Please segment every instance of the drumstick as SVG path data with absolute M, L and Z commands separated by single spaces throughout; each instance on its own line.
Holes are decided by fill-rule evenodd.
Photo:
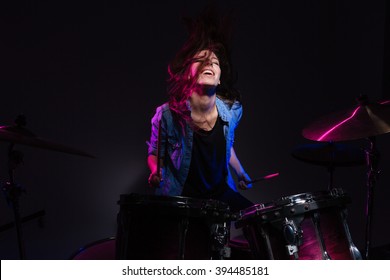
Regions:
M 250 184 L 265 180 L 270 179 L 274 177 L 279 176 L 279 172 L 271 174 L 270 174 L 263 177 L 252 180 L 248 182 L 246 182 L 246 184 Z
M 160 164 L 160 158 L 161 142 L 161 122 L 162 122 L 160 118 L 158 130 L 158 135 L 157 152 L 157 174 L 160 178 L 161 177 Z

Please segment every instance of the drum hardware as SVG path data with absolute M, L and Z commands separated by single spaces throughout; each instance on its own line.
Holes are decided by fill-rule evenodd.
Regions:
M 231 250 L 229 246 L 227 245 L 228 243 L 229 238 L 230 234 L 229 233 L 229 229 L 227 223 L 220 224 L 218 223 L 217 223 L 210 225 L 212 244 L 212 248 L 214 259 L 223 259 L 230 258 L 231 256 Z M 230 228 L 230 224 L 229 222 L 229 226 Z
M 341 219 L 348 242 L 350 245 L 349 247 L 350 253 L 353 257 L 354 260 L 362 260 L 362 256 L 360 252 L 356 246 L 354 244 L 352 240 L 352 238 L 346 222 L 347 218 L 347 212 L 344 208 L 344 210 L 340 211 L 340 219 Z
M 330 260 L 331 259 L 326 249 L 326 247 L 324 239 L 320 226 L 320 218 L 318 213 L 313 213 L 312 220 L 313 220 L 315 232 L 318 239 L 320 248 L 322 253 L 322 259 L 326 260 Z
M 92 158 L 96 157 L 81 150 L 58 143 L 51 141 L 38 137 L 33 133 L 29 130 L 25 128 L 26 124 L 26 119 L 24 115 L 19 115 L 15 121 L 16 125 L 6 126 L 0 126 L 0 141 L 4 141 L 12 143 L 17 144 L 49 150 L 66 153 L 67 154 L 77 155 Z
M 185 217 L 180 221 L 179 225 L 180 229 L 179 240 L 179 259 L 184 259 L 185 249 L 185 242 L 187 234 L 188 229 L 189 221 L 187 217 Z
M 376 141 L 375 137 L 369 137 L 368 139 L 369 143 L 369 147 L 366 151 L 367 167 L 367 183 L 366 181 L 367 189 L 367 196 L 366 219 L 366 230 L 365 228 L 366 242 L 365 253 L 366 259 L 369 259 L 371 246 L 372 232 L 373 207 L 374 203 L 374 190 L 376 185 L 377 177 L 380 173 L 380 171 L 378 168 L 380 155 L 376 147 Z
M 38 219 L 38 223 L 39 227 L 43 227 L 43 220 L 42 218 L 45 214 L 45 210 L 41 210 L 29 215 L 22 218 L 21 217 L 21 221 L 22 223 L 30 221 L 34 219 Z M 9 229 L 14 227 L 16 223 L 12 222 L 0 226 L 0 232 L 2 232 Z M 4 192 L 4 189 L 3 190 Z
M 24 115 L 19 115 L 15 121 L 15 125 L 9 126 L 0 126 L 0 141 L 5 141 L 10 143 L 8 151 L 8 169 L 9 181 L 3 185 L 2 189 L 5 194 L 8 204 L 13 207 L 14 217 L 17 236 L 18 247 L 20 259 L 26 259 L 26 253 L 22 228 L 22 219 L 20 213 L 20 197 L 25 192 L 25 188 L 15 182 L 15 171 L 23 162 L 24 155 L 20 151 L 14 150 L 15 144 L 19 144 L 34 147 L 61 152 L 93 158 L 95 157 L 80 150 L 39 138 L 32 132 L 25 128 L 26 124 L 26 119 Z
M 365 151 L 366 155 L 367 176 L 366 184 L 367 188 L 366 207 L 365 246 L 365 258 L 369 259 L 371 244 L 374 195 L 374 190 L 376 186 L 377 177 L 381 171 L 378 170 L 379 158 L 379 153 L 376 147 L 376 141 L 375 137 L 390 132 L 390 100 L 386 100 L 381 102 L 369 102 L 367 95 L 360 95 L 357 99 L 359 106 L 334 113 L 319 119 L 313 122 L 303 129 L 302 133 L 305 138 L 316 141 L 347 141 L 361 139 L 366 139 L 368 142 L 368 147 Z
M 283 224 L 283 234 L 287 244 L 286 246 L 288 254 L 290 255 L 294 255 L 294 259 L 298 259 L 298 247 L 302 245 L 302 240 L 303 234 L 301 229 L 297 227 L 294 221 L 286 218 L 284 223 Z
M 350 200 L 347 194 L 339 188 L 331 191 L 322 191 L 286 196 L 260 206 L 255 205 L 241 211 L 241 216 L 235 223 L 236 228 L 242 228 L 252 251 L 255 259 L 297 259 L 301 260 L 322 259 L 358 259 L 357 250 L 351 239 L 346 219 L 340 219 L 344 216 L 340 212 L 346 211 L 345 206 Z
M 267 254 L 270 260 L 271 258 L 271 260 L 275 259 L 275 257 L 271 248 L 272 248 L 270 239 L 270 235 L 268 233 L 265 229 L 266 228 L 261 228 L 260 233 L 262 237 L 265 241 L 267 250 Z M 256 259 L 257 258 L 261 258 L 261 255 L 258 254 L 258 250 L 259 250 L 258 246 L 254 247 L 253 246 L 253 240 L 252 243 L 252 244 L 251 248 Z M 247 227 L 245 228 L 244 229 L 244 234 L 248 236 L 249 236 L 248 233 L 249 228 Z M 250 240 L 252 240 L 254 239 L 253 233 Z
M 9 205 L 11 205 L 14 213 L 14 217 L 17 236 L 17 239 L 20 259 L 22 260 L 26 259 L 26 253 L 23 235 L 22 229 L 22 225 L 20 211 L 20 198 L 22 194 L 26 190 L 20 185 L 15 183 L 14 177 L 15 170 L 23 161 L 23 155 L 21 152 L 13 150 L 15 144 L 11 143 L 9 147 L 8 156 L 8 167 L 9 181 L 3 186 L 3 190 L 6 196 L 6 199 Z
M 330 192 L 329 192 L 332 197 L 340 197 L 346 195 L 346 194 L 342 188 L 332 188 L 334 189 L 330 190 Z
M 296 147 L 292 152 L 292 156 L 297 159 L 307 163 L 321 166 L 325 166 L 329 175 L 329 179 L 328 188 L 329 191 L 334 188 L 334 175 L 335 167 L 346 167 L 363 165 L 366 163 L 365 154 L 362 148 L 350 145 L 328 141 L 330 142 L 318 143 L 313 143 L 301 145 Z

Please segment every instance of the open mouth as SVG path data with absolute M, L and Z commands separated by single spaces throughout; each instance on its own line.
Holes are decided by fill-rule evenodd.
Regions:
M 214 75 L 214 72 L 208 69 L 202 72 L 203 75 L 212 76 Z

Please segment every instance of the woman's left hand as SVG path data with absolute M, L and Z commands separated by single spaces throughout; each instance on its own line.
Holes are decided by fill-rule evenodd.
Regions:
M 242 190 L 245 190 L 252 187 L 251 180 L 251 179 L 247 173 L 244 173 L 239 176 L 238 188 Z

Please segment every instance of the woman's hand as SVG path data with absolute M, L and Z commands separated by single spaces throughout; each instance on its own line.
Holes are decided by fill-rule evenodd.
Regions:
M 238 180 L 239 180 L 238 184 L 238 188 L 242 190 L 245 190 L 252 187 L 252 184 L 248 182 L 251 182 L 251 179 L 247 173 L 243 173 L 239 176 Z
M 151 173 L 148 179 L 149 186 L 156 188 L 160 187 L 160 184 L 162 180 L 161 173 L 160 171 L 160 174 L 155 173 Z
M 157 157 L 154 155 L 152 154 L 148 156 L 148 165 L 151 172 L 150 176 L 149 174 L 148 182 L 149 186 L 157 188 L 160 187 L 160 184 L 162 180 L 162 170 L 161 166 L 159 169 L 160 169 L 158 173 L 157 170 L 158 170 Z

